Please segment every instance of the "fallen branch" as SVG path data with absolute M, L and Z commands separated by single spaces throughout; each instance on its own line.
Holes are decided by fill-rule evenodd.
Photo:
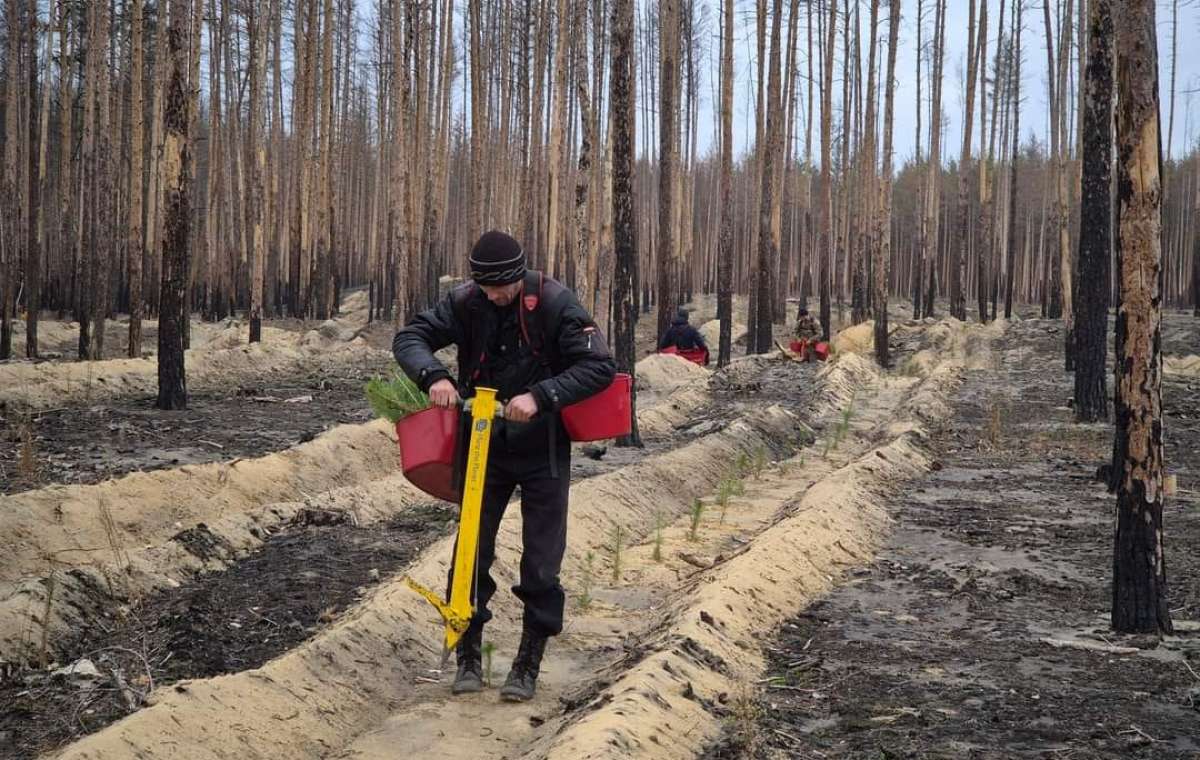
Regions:
M 1077 640 L 1066 640 L 1046 637 L 1040 641 L 1055 648 L 1066 648 L 1120 655 L 1132 655 L 1140 652 L 1139 648 Z

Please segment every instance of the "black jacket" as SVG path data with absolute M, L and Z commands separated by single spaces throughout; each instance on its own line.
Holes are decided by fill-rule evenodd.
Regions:
M 699 348 L 707 348 L 706 343 L 701 333 L 687 322 L 676 318 L 664 333 L 660 341 L 659 350 L 665 349 L 669 346 L 674 346 L 681 350 L 689 350 Z
M 433 308 L 418 315 L 393 338 L 393 354 L 404 372 L 425 392 L 437 380 L 451 377 L 450 372 L 435 358 L 433 353 L 453 343 L 458 347 L 458 390 L 465 397 L 472 396 L 475 385 L 487 382 L 511 386 L 499 388 L 501 401 L 525 391 L 532 393 L 541 412 L 554 412 L 598 393 L 612 382 L 616 368 L 603 337 L 572 291 L 552 279 L 531 271 L 526 277 L 524 292 L 511 307 L 495 308 L 474 282 L 461 283 Z M 505 347 L 508 357 L 487 356 L 499 346 Z M 535 308 L 529 309 L 530 297 L 539 293 Z

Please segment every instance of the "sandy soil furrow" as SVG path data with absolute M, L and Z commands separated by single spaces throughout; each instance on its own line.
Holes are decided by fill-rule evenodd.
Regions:
M 82 740 L 62 753 L 63 758 L 175 757 L 179 747 L 187 747 L 191 758 L 319 757 L 371 726 L 380 723 L 409 685 L 435 661 L 438 633 L 429 608 L 397 578 L 374 591 L 370 598 L 318 638 L 254 671 L 187 684 L 155 693 L 155 704 L 105 731 Z M 794 417 L 781 409 L 766 409 L 691 444 L 582 483 L 574 490 L 569 554 L 578 558 L 602 545 L 617 520 L 635 537 L 652 530 L 656 514 L 680 515 L 687 510 L 692 498 L 710 490 L 730 453 L 765 446 L 778 448 L 802 431 Z M 411 574 L 434 586 L 444 576 L 451 542 L 449 538 L 432 545 L 412 567 Z M 501 583 L 519 542 L 515 520 L 502 531 Z M 688 469 L 701 474 L 693 477 L 682 476 Z
M 41 658 L 45 642 L 52 645 L 71 629 L 112 605 L 111 598 L 131 598 L 174 583 L 194 573 L 219 568 L 260 544 L 264 537 L 293 518 L 298 510 L 313 503 L 350 512 L 361 524 L 386 518 L 407 505 L 428 499 L 398 474 L 395 435 L 385 422 L 338 426 L 311 442 L 256 459 L 191 466 L 129 475 L 91 486 L 54 486 L 0 498 L 0 543 L 9 551 L 0 567 L 0 661 L 22 662 Z M 703 370 L 638 413 L 644 437 L 668 439 L 677 424 L 711 401 L 705 388 L 707 373 Z M 198 552 L 192 537 L 211 550 Z
M 552 645 L 539 701 L 513 709 L 496 705 L 494 690 L 471 700 L 448 701 L 444 674 L 436 673 L 438 630 L 431 610 L 396 578 L 384 583 L 318 637 L 256 670 L 158 690 L 151 706 L 61 752 L 67 758 L 171 757 L 214 758 L 394 757 L 400 751 L 424 757 L 533 754 L 568 757 L 620 754 L 654 739 L 685 747 L 717 731 L 724 702 L 737 696 L 721 686 L 757 673 L 756 635 L 832 581 L 840 567 L 866 558 L 884 527 L 873 507 L 889 483 L 912 475 L 922 467 L 913 404 L 925 410 L 955 380 L 962 344 L 949 339 L 935 346 L 943 358 L 907 375 L 881 382 L 868 361 L 849 352 L 822 370 L 811 409 L 825 437 L 812 448 L 792 456 L 813 434 L 794 413 L 759 402 L 726 413 L 715 431 L 682 447 L 581 482 L 573 491 L 565 583 L 579 608 L 581 588 L 592 598 L 586 609 L 573 611 L 567 632 Z M 780 463 L 748 487 L 723 521 L 711 502 L 697 542 L 691 540 L 687 517 L 694 500 L 711 494 L 737 461 L 760 457 Z M 516 604 L 502 592 L 488 637 L 496 647 L 492 675 L 503 678 L 517 633 Z M 698 387 L 684 386 L 644 419 L 648 428 L 669 431 L 710 400 Z M 514 580 L 520 541 L 520 519 L 513 517 L 502 528 L 496 574 L 501 589 Z M 408 572 L 437 587 L 446 570 L 450 539 L 429 546 Z M 625 734 L 612 735 L 613 704 L 628 697 L 627 707 L 647 720 L 622 716 Z M 692 724 L 661 710 L 679 699 L 701 708 Z M 674 670 L 679 691 L 642 688 L 661 678 L 663 661 Z M 618 525 L 625 539 L 623 569 L 613 572 L 613 546 Z M 651 558 L 659 527 L 664 562 Z M 948 336 L 976 328 L 951 324 Z

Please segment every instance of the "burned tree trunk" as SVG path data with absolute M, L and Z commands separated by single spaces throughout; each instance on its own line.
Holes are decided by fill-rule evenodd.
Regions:
M 772 12 L 771 35 L 771 50 L 769 62 L 766 116 L 766 150 L 759 150 L 761 165 L 761 200 L 759 210 L 759 242 L 756 279 L 757 295 L 753 352 L 762 354 L 771 351 L 773 344 L 772 325 L 773 263 L 779 256 L 779 229 L 772 225 L 772 218 L 780 201 L 775 179 L 776 172 L 781 170 L 776 163 L 779 145 L 782 141 L 782 134 L 780 90 L 781 86 L 780 57 L 782 1 L 774 0 Z
M 1107 350 L 1106 338 L 1110 283 L 1112 201 L 1110 193 L 1112 176 L 1113 62 L 1113 35 L 1112 0 L 1090 0 L 1084 108 L 1079 255 L 1079 282 L 1076 302 L 1075 359 L 1075 414 L 1078 422 L 1091 422 L 1106 419 L 1108 410 L 1105 374 Z
M 837 24 L 837 2 L 829 2 L 828 38 L 825 53 L 822 92 L 821 125 L 821 182 L 822 186 L 820 244 L 814 255 L 819 258 L 820 319 L 823 339 L 828 340 L 832 332 L 831 295 L 833 231 L 832 154 L 832 93 L 834 81 L 833 73 L 834 69 L 833 62 Z
M 877 221 L 873 278 L 873 307 L 875 315 L 874 342 L 876 360 L 880 367 L 887 367 L 889 363 L 888 324 L 887 302 L 891 247 L 894 99 L 895 91 L 895 73 L 901 5 L 901 0 L 891 0 L 889 14 L 889 44 L 883 120 L 882 176 L 880 184 L 880 200 Z M 872 18 L 877 13 L 873 7 Z
M 962 147 L 959 166 L 958 189 L 958 240 L 952 244 L 950 280 L 951 315 L 960 320 L 966 321 L 966 297 L 967 253 L 965 249 L 970 238 L 969 227 L 970 203 L 969 199 L 971 147 L 976 86 L 976 67 L 983 64 L 980 54 L 982 38 L 986 36 L 986 14 L 978 32 L 980 41 L 976 42 L 976 0 L 970 0 L 968 33 L 966 95 Z
M 674 206 L 678 201 L 676 190 L 676 173 L 678 169 L 677 118 L 678 104 L 676 100 L 679 52 L 679 0 L 663 0 L 659 5 L 660 21 L 661 58 L 659 96 L 659 183 L 657 277 L 657 335 L 661 335 L 668 326 L 677 306 L 673 274 L 674 252 L 677 243 L 674 221 Z
M 636 300 L 638 261 L 634 212 L 634 151 L 635 117 L 634 82 L 632 78 L 634 6 L 633 0 L 613 0 L 612 57 L 610 81 L 610 106 L 614 114 L 611 139 L 612 147 L 612 204 L 615 265 L 613 288 L 613 333 L 616 363 L 619 370 L 634 374 L 636 361 L 635 330 L 638 316 Z M 620 446 L 642 446 L 634 411 L 632 433 L 618 440 Z M 636 385 L 635 381 L 633 403 L 636 411 Z
M 1157 51 L 1154 0 L 1122 0 L 1124 12 L 1117 33 L 1117 135 L 1118 157 L 1117 200 L 1117 276 L 1120 300 L 1117 317 L 1116 424 L 1113 471 L 1117 497 L 1117 519 L 1113 565 L 1112 625 L 1118 632 L 1169 633 L 1173 630 L 1167 602 L 1163 541 L 1163 461 L 1161 371 L 1161 158 Z
M 1012 68 L 1012 91 L 1011 106 L 1013 110 L 1012 145 L 1010 177 L 1010 202 L 1008 212 L 1008 225 L 1007 266 L 1005 290 L 1005 319 L 1012 319 L 1014 277 L 1017 241 L 1016 236 L 1016 219 L 1018 184 L 1021 65 L 1021 44 L 1022 20 L 1024 0 L 1016 0 L 1014 24 L 1015 38 Z
M 266 15 L 261 0 L 251 0 L 249 11 L 249 39 L 250 49 L 249 90 L 249 133 L 248 138 L 250 171 L 249 224 L 251 236 L 250 254 L 251 274 L 249 325 L 249 342 L 260 342 L 263 312 L 264 266 L 265 252 L 263 222 L 265 159 L 265 147 L 262 141 L 263 79 L 265 51 L 265 38 L 268 28 Z
M 158 338 L 158 396 L 156 406 L 161 409 L 185 409 L 187 404 L 184 344 L 184 323 L 187 319 L 186 298 L 189 265 L 191 168 L 190 97 L 187 87 L 189 72 L 189 3 L 185 0 L 171 0 L 166 52 L 169 57 L 170 76 L 164 98 L 163 174 L 165 183 L 165 214 Z
M 718 366 L 726 366 L 731 361 L 733 264 L 732 120 L 733 102 L 733 45 L 734 19 L 733 0 L 723 0 L 722 56 L 721 73 L 721 110 L 720 114 L 722 134 L 721 145 L 720 187 L 719 191 L 721 208 L 719 240 L 718 244 L 717 313 L 720 326 L 718 356 Z

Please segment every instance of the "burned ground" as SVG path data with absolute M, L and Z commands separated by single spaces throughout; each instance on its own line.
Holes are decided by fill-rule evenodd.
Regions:
M 128 473 L 259 456 L 307 441 L 334 425 L 366 422 L 373 417 L 362 390 L 369 377 L 391 370 L 382 360 L 376 359 L 358 366 L 315 368 L 307 372 L 278 374 L 269 371 L 218 392 L 208 391 L 191 394 L 187 410 L 165 412 L 154 408 L 154 397 L 110 398 L 88 403 L 85 398 L 65 399 L 61 408 L 24 413 L 0 411 L 0 493 L 15 493 L 54 484 L 91 484 Z
M 1165 386 L 1167 463 L 1179 475 L 1181 494 L 1169 500 L 1165 512 L 1170 605 L 1179 630 L 1161 642 L 1112 634 L 1109 625 L 1113 499 L 1093 477 L 1111 449 L 1111 427 L 1071 422 L 1069 377 L 1046 366 L 1057 354 L 1058 326 L 1035 320 L 1011 326 L 1004 360 L 992 370 L 972 372 L 955 399 L 956 415 L 930 438 L 938 470 L 891 505 L 896 530 L 873 564 L 853 572 L 847 583 L 778 631 L 770 652 L 770 666 L 754 706 L 730 718 L 730 734 L 708 757 L 1183 758 L 1200 754 L 1200 577 L 1200 563 L 1193 549 L 1200 541 L 1200 504 L 1195 487 L 1200 458 L 1196 383 L 1168 380 Z
M 115 608 L 107 619 L 98 620 L 60 655 L 64 664 L 87 660 L 96 665 L 102 676 L 94 679 L 30 670 L 0 684 L 0 739 L 0 758 L 30 758 L 97 730 L 129 714 L 153 688 L 255 668 L 308 639 L 358 599 L 365 590 L 405 565 L 426 545 L 453 529 L 454 513 L 448 504 L 436 502 L 413 508 L 385 524 L 361 527 L 345 522 L 345 512 L 301 511 L 298 522 L 337 523 L 293 526 L 269 538 L 259 550 L 220 571 L 199 576 L 185 584 Z M 221 549 L 197 538 L 196 528 L 175 537 L 195 553 L 208 554 Z

